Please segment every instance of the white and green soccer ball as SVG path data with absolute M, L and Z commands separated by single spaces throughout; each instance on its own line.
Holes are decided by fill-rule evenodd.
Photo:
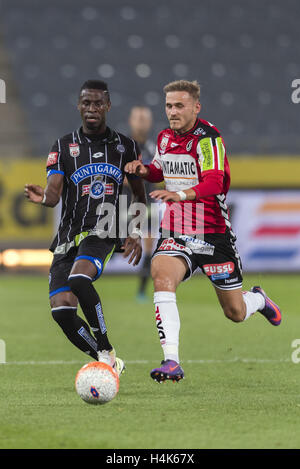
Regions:
M 90 362 L 82 367 L 78 372 L 75 379 L 75 388 L 78 395 L 87 403 L 97 405 L 106 403 L 112 400 L 117 395 L 119 388 L 119 377 L 115 370 L 110 366 L 101 362 Z

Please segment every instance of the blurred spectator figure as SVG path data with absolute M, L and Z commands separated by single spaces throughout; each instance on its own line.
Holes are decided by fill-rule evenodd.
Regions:
M 153 120 L 151 109 L 145 106 L 133 106 L 130 112 L 129 117 L 130 136 L 138 143 L 141 152 L 144 165 L 145 164 L 150 164 L 155 154 L 155 144 L 149 136 L 152 128 Z M 142 266 L 139 279 L 139 283 L 137 295 L 137 300 L 140 302 L 147 302 L 146 290 L 147 282 L 150 275 L 150 266 L 154 240 L 151 236 L 151 228 L 150 224 L 151 212 L 151 201 L 154 203 L 149 194 L 154 188 L 154 184 L 145 181 L 145 187 L 147 196 L 148 228 L 148 236 L 143 238 L 143 250 L 144 254 Z

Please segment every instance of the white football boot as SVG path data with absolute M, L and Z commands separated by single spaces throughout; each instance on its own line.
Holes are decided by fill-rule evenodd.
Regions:
M 114 348 L 110 351 L 105 351 L 107 350 L 99 351 L 97 352 L 98 356 L 98 361 L 101 362 L 108 364 L 110 366 L 117 372 L 118 376 L 119 376 L 123 373 L 125 369 L 125 365 L 123 360 L 117 357 L 116 356 L 116 352 Z

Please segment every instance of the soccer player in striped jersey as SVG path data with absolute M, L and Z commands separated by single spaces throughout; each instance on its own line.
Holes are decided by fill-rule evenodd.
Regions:
M 261 287 L 254 287 L 248 292 L 242 290 L 242 269 L 240 257 L 235 244 L 236 238 L 231 226 L 225 198 L 230 186 L 230 172 L 224 142 L 217 128 L 209 122 L 197 117 L 201 109 L 200 98 L 200 87 L 197 82 L 181 80 L 167 84 L 164 89 L 166 97 L 165 107 L 170 126 L 158 134 L 156 152 L 151 165 L 145 165 L 140 161 L 129 162 L 125 168 L 128 174 L 134 174 L 153 182 L 165 182 L 165 189 L 153 191 L 150 195 L 155 199 L 166 203 L 166 208 L 161 225 L 161 237 L 153 254 L 151 271 L 154 284 L 154 298 L 156 323 L 164 356 L 161 366 L 151 371 L 151 377 L 159 382 L 169 379 L 178 381 L 185 376 L 179 360 L 179 342 L 180 320 L 176 302 L 176 290 L 179 284 L 200 269 L 208 277 L 215 289 L 217 297 L 226 317 L 235 322 L 245 321 L 257 311 L 261 312 L 272 325 L 279 325 L 281 321 L 281 313 L 279 307 L 268 297 Z
M 57 234 L 50 248 L 54 255 L 50 271 L 50 301 L 53 317 L 68 338 L 75 346 L 95 359 L 108 364 L 115 368 L 119 376 L 125 367 L 123 361 L 118 357 L 108 338 L 101 301 L 93 283 L 102 273 L 118 242 L 118 227 L 119 199 L 125 175 L 124 166 L 140 156 L 140 151 L 135 141 L 106 126 L 106 116 L 111 106 L 107 84 L 99 80 L 89 80 L 82 85 L 79 96 L 78 107 L 83 125 L 78 129 L 56 141 L 49 154 L 47 162 L 47 184 L 46 188 L 31 184 L 25 185 L 25 195 L 31 202 L 53 207 L 62 202 L 61 217 Z M 125 240 L 123 248 L 125 257 L 129 256 L 129 263 L 138 264 L 142 253 L 140 237 L 137 228 L 135 233 L 130 233 Z M 128 175 L 128 179 L 135 201 L 146 204 L 143 180 Z M 85 316 L 86 322 L 77 313 L 78 301 Z

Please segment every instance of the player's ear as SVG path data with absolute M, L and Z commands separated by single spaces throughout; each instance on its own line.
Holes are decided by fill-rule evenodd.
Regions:
M 199 114 L 201 110 L 201 106 L 202 107 L 200 102 L 198 101 L 196 104 L 196 108 L 197 114 Z

